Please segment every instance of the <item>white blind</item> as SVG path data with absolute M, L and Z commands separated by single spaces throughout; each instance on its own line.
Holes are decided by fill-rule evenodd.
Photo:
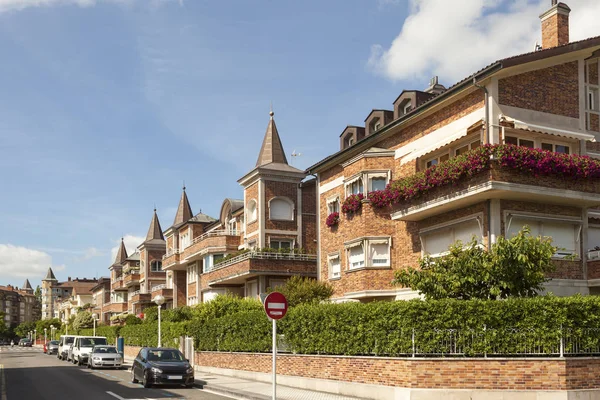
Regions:
M 331 275 L 331 277 L 339 277 L 341 273 L 340 262 L 340 258 L 338 257 L 331 257 L 329 260 Z
M 510 238 L 514 236 L 525 226 L 529 226 L 531 234 L 534 237 L 540 236 L 541 234 L 539 227 L 539 222 L 531 219 L 513 217 L 512 219 L 509 219 L 510 223 L 509 231 L 507 233 L 507 238 Z
M 254 281 L 247 284 L 247 296 L 245 297 L 256 297 L 258 294 L 258 282 L 256 281 Z
M 363 247 L 361 246 L 354 246 L 349 249 L 349 266 L 351 269 L 354 268 L 358 268 L 364 266 L 364 254 Z
M 554 246 L 558 247 L 557 253 L 568 253 L 572 254 L 576 253 L 576 232 L 578 232 L 573 224 L 568 224 L 544 221 L 543 224 L 543 236 L 552 238 L 552 242 Z
M 590 227 L 588 230 L 588 238 L 587 249 L 589 250 L 593 250 L 596 246 L 600 246 L 600 228 L 594 227 Z
M 424 252 L 430 254 L 437 254 L 442 253 L 448 251 L 449 246 L 452 242 L 452 231 L 449 229 L 443 229 L 429 233 L 428 233 L 423 237 L 424 247 Z
M 370 244 L 370 255 L 371 261 L 373 266 L 382 266 L 389 265 L 389 247 L 387 243 L 379 243 L 375 244 Z
M 481 230 L 479 224 L 477 220 L 473 219 L 462 223 L 453 227 L 454 231 L 454 241 L 460 240 L 463 245 L 469 243 L 474 235 L 479 243 L 482 243 Z
M 290 204 L 284 200 L 280 199 L 275 199 L 270 202 L 270 215 L 271 219 L 292 220 L 292 209 Z

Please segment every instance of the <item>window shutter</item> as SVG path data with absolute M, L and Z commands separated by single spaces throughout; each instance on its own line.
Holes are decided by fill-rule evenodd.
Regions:
M 588 251 L 589 251 L 593 250 L 596 246 L 600 246 L 600 228 L 594 227 L 590 227 L 588 230 L 588 240 L 587 247 Z
M 452 233 L 450 229 L 441 230 L 429 233 L 424 236 L 424 252 L 433 255 L 442 253 L 447 252 L 449 247 L 452 242 Z
M 482 240 L 481 235 L 481 230 L 479 224 L 477 220 L 469 220 L 454 227 L 454 241 L 460 240 L 464 244 L 469 244 L 473 236 L 475 236 L 479 244 Z
M 576 254 L 576 241 L 575 234 L 576 230 L 574 225 L 561 223 L 547 222 L 543 222 L 543 233 L 544 237 L 550 237 L 554 246 L 558 247 L 557 254 L 565 253 L 572 254 Z
M 535 237 L 542 235 L 539 228 L 539 222 L 535 220 L 531 219 L 519 218 L 513 217 L 510 223 L 509 231 L 506 236 L 510 238 L 514 236 L 525 226 L 529 226 L 532 236 Z
M 292 220 L 292 208 L 290 204 L 284 200 L 280 199 L 275 199 L 270 202 L 270 219 L 288 220 Z
M 371 262 L 373 266 L 388 266 L 390 258 L 389 251 L 389 247 L 387 243 L 374 243 L 376 244 L 371 244 L 370 249 L 371 255 L 370 253 Z
M 354 246 L 349 249 L 349 261 L 350 265 L 348 266 L 352 269 L 357 268 L 364 266 L 364 253 L 363 246 Z
M 335 278 L 340 277 L 341 271 L 340 261 L 340 257 L 338 256 L 334 256 L 336 257 L 332 257 L 329 259 L 330 273 L 332 278 Z

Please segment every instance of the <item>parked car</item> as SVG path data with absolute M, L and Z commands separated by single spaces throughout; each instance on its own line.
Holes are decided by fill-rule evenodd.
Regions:
M 92 369 L 97 368 L 107 367 L 114 368 L 121 368 L 123 360 L 121 354 L 119 354 L 115 346 L 101 345 L 97 346 L 94 346 L 91 351 L 88 360 L 87 366 Z
M 194 369 L 179 350 L 171 348 L 150 348 L 146 347 L 141 349 L 137 356 L 133 362 L 131 372 L 131 379 L 132 383 L 142 382 L 143 386 L 147 388 L 156 384 L 182 384 L 188 387 L 193 386 L 194 380 Z
M 75 364 L 80 365 L 86 364 L 93 347 L 99 345 L 107 345 L 107 338 L 98 336 L 77 336 L 73 342 L 72 351 L 70 355 L 70 360 Z
M 69 349 L 72 344 L 73 343 L 76 336 L 74 335 L 61 335 L 59 341 L 57 356 L 58 359 L 63 360 L 68 360 Z
M 49 342 L 44 346 L 45 348 L 45 353 L 49 355 L 56 354 L 58 353 L 58 349 L 59 341 L 55 340 Z
M 22 347 L 32 347 L 33 343 L 30 339 L 29 339 L 24 338 L 20 340 L 18 345 Z

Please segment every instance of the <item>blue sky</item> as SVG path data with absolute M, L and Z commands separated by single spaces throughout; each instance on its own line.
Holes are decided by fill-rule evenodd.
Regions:
M 349 124 L 361 125 L 372 108 L 388 108 L 403 89 L 424 89 L 434 73 L 447 86 L 496 59 L 531 50 L 539 35 L 539 13 L 549 6 L 550 0 L 463 0 L 452 2 L 437 0 L 220 1 L 182 0 L 0 0 L 0 183 L 0 284 L 21 285 L 26 277 L 36 286 L 51 265 L 58 278 L 106 276 L 119 238 L 125 236 L 130 251 L 144 237 L 156 204 L 163 229 L 172 223 L 184 179 L 193 210 L 217 216 L 223 199 L 243 195 L 237 179 L 253 168 L 268 121 L 269 104 L 272 100 L 276 121 L 289 161 L 302 170 L 337 150 L 339 133 Z M 600 8 L 595 0 L 572 0 L 572 40 L 600 34 L 588 15 L 599 15 Z M 290 158 L 293 149 L 302 156 Z

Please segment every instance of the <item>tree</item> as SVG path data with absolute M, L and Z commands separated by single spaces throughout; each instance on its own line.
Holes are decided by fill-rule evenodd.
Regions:
M 499 237 L 496 243 L 492 245 L 489 252 L 478 246 L 475 239 L 463 246 L 459 241 L 449 247 L 449 254 L 440 258 L 422 257 L 419 262 L 419 269 L 410 268 L 396 272 L 393 283 L 413 288 L 423 294 L 426 299 L 440 299 L 444 298 L 467 299 L 504 299 L 510 297 L 535 297 L 543 288 L 542 284 L 547 281 L 546 274 L 553 271 L 555 267 L 551 260 L 557 249 L 553 246 L 550 238 L 532 237 L 527 226 L 511 239 Z
M 30 331 L 34 331 L 36 329 L 36 325 L 35 322 L 24 322 L 20 324 L 14 329 L 15 336 L 16 335 L 22 338 L 27 336 Z
M 303 303 L 317 303 L 329 299 L 333 294 L 333 288 L 327 283 L 318 281 L 314 279 L 304 277 L 294 276 L 287 280 L 285 285 L 276 288 L 276 290 L 269 288 L 268 292 L 277 291 L 285 295 L 286 298 L 290 307 Z
M 34 294 L 36 297 L 37 301 L 41 304 L 42 300 L 42 293 L 41 289 L 39 285 L 37 285 L 35 291 L 34 290 Z
M 89 328 L 93 326 L 93 319 L 92 314 L 88 311 L 79 311 L 81 312 L 77 313 L 74 319 L 73 324 L 73 328 L 77 331 L 81 329 Z

